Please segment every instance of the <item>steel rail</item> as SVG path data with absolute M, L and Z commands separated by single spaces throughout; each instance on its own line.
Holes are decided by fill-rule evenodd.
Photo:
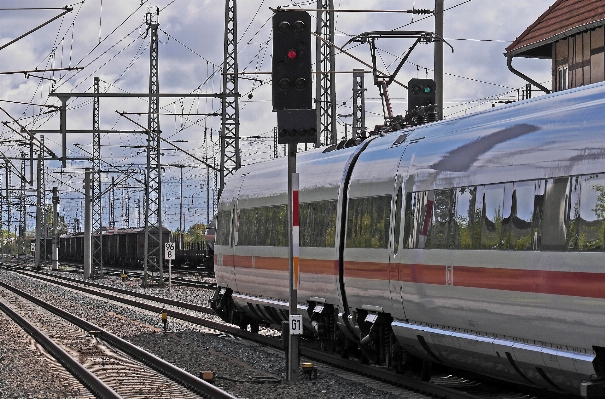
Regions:
M 382 368 L 372 367 L 334 355 L 322 350 L 301 346 L 300 354 L 308 358 L 357 373 L 401 387 L 436 397 L 452 399 L 477 399 L 487 397 L 481 393 L 476 394 L 430 382 L 425 382 L 413 377 L 396 373 Z M 243 330 L 238 327 L 175 311 L 170 309 L 169 317 L 189 322 L 220 331 L 248 340 L 279 349 L 283 349 L 281 340 L 271 336 L 262 335 Z M 126 304 L 157 313 L 163 311 L 162 307 L 140 302 L 133 299 L 119 297 L 108 293 L 95 291 L 81 286 L 77 286 L 41 276 L 37 273 L 24 273 L 20 270 L 21 274 L 92 294 L 107 299 Z M 205 307 L 134 292 L 117 288 L 119 292 L 125 294 L 172 305 L 209 314 L 214 314 L 213 310 Z M 538 395 L 552 399 L 563 399 L 568 397 L 554 392 L 547 392 L 541 389 L 523 386 L 520 390 L 526 389 Z M 80 284 L 93 285 L 106 290 L 113 290 L 114 288 L 95 283 L 68 278 Z M 491 385 L 499 385 L 506 389 L 506 382 L 483 377 Z M 476 376 L 472 373 L 466 373 L 467 378 L 475 380 Z
M 412 390 L 421 392 L 441 398 L 456 399 L 477 399 L 481 397 L 463 391 L 422 381 L 380 368 L 372 367 L 329 354 L 324 351 L 300 346 L 300 352 L 302 356 L 329 364 L 333 366 L 353 371 Z M 189 322 L 209 328 L 228 333 L 234 336 L 242 338 L 275 348 L 282 348 L 281 340 L 272 337 L 250 332 L 237 327 L 188 314 L 170 310 L 169 317 Z M 40 276 L 36 273 L 27 273 L 25 275 L 74 289 L 111 300 L 154 312 L 159 313 L 163 311 L 162 307 L 127 298 L 119 297 L 105 292 L 101 292 Z M 128 291 L 126 294 L 164 303 L 170 302 L 176 306 L 181 306 L 185 303 Z M 215 314 L 212 310 L 208 313 L 206 308 L 198 305 L 184 304 L 191 305 L 187 309 L 195 310 L 201 308 L 200 312 Z M 79 283 L 94 285 L 99 284 L 79 281 Z M 101 288 L 109 290 L 112 288 L 100 286 Z M 122 292 L 127 290 L 118 289 Z
M 79 381 L 98 398 L 107 399 L 121 399 L 122 397 L 93 374 L 47 336 L 10 308 L 0 300 L 0 310 L 8 316 L 24 330 L 60 363 Z
M 71 323 L 89 332 L 94 332 L 97 337 L 129 355 L 164 375 L 181 384 L 187 387 L 191 390 L 209 399 L 237 399 L 236 397 L 167 362 L 160 358 L 124 340 L 109 332 L 70 313 L 49 304 L 35 297 L 5 283 L 0 282 L 1 286 L 28 300 L 65 319 Z M 134 306 L 140 307 L 140 303 Z
M 49 282 L 69 288 L 77 289 L 84 292 L 120 302 L 127 298 L 120 297 L 79 286 L 75 286 L 62 280 L 85 285 L 134 297 L 144 299 L 199 312 L 209 314 L 215 314 L 211 308 L 200 305 L 193 304 L 171 299 L 159 297 L 149 294 L 135 292 L 125 289 L 114 287 L 105 286 L 105 285 L 93 282 L 80 280 L 69 277 L 61 277 L 60 279 L 56 277 L 52 278 L 40 276 L 40 274 L 49 275 L 45 273 L 37 273 L 21 271 L 16 272 L 28 276 L 34 277 L 44 281 Z M 130 301 L 132 305 L 139 306 L 142 304 L 137 301 Z M 154 306 L 152 310 L 161 309 Z

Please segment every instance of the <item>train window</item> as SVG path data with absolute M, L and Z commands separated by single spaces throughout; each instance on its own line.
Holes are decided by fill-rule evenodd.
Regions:
M 565 214 L 568 207 L 566 206 L 568 199 L 570 178 L 563 178 L 547 179 L 542 214 L 541 237 L 540 250 L 567 250 L 567 227 L 565 222 L 567 218 Z
M 243 209 L 239 211 L 238 245 L 247 246 L 288 246 L 288 218 L 286 205 L 279 205 L 277 206 L 272 206 Z
M 467 249 L 473 249 L 474 228 L 475 212 L 476 187 L 463 187 L 456 190 L 455 191 L 456 198 L 455 199 L 453 231 L 454 248 Z
M 433 196 L 433 210 L 426 241 L 425 248 L 430 249 L 439 249 L 454 248 L 455 241 L 454 234 L 454 221 L 455 203 L 456 195 L 455 190 L 435 190 Z
M 504 195 L 504 186 L 499 184 L 480 187 L 480 191 L 481 201 L 477 200 L 477 205 L 481 207 L 481 244 L 480 248 L 485 249 L 498 249 L 502 247 L 502 227 L 503 217 Z M 476 210 L 480 210 L 477 206 Z
M 568 229 L 567 234 L 567 249 L 571 251 L 579 250 L 579 235 L 578 237 L 580 210 L 580 183 L 581 177 L 576 176 L 571 178 L 569 200 L 567 206 L 566 215 L 568 218 L 567 225 Z
M 380 196 L 350 199 L 348 207 L 347 232 L 346 246 L 349 248 L 387 248 L 389 235 L 389 221 L 392 196 L 387 194 L 386 196 Z
M 300 243 L 301 247 L 335 247 L 336 218 L 337 200 L 322 201 L 307 203 L 301 203 L 299 207 L 300 237 Z
M 398 255 L 400 233 L 401 227 L 402 202 L 402 187 L 399 187 L 396 196 L 395 200 L 394 231 L 393 245 L 394 251 L 393 250 L 394 255 Z
M 259 208 L 261 216 L 257 221 L 257 226 L 263 225 L 261 229 L 262 233 L 257 239 L 257 245 L 268 246 L 288 246 L 289 228 L 287 205 L 278 205 L 276 206 L 272 206 Z
M 241 208 L 239 218 L 238 245 L 248 246 L 252 246 L 257 245 L 256 241 L 257 233 L 257 208 L 252 208 L 250 209 L 242 209 Z
M 217 215 L 217 222 L 216 245 L 229 245 L 230 230 L 231 224 L 231 211 L 220 211 Z
M 582 251 L 604 251 L 605 221 L 605 175 L 591 175 L 579 177 L 580 190 L 579 199 L 573 206 L 577 215 L 575 223 L 577 227 L 577 240 L 576 249 Z
M 406 200 L 406 220 L 405 239 L 404 244 L 406 248 L 425 248 L 426 243 L 432 216 L 434 195 L 433 191 L 426 191 L 424 192 L 418 192 L 410 194 Z
M 404 226 L 403 247 L 406 248 L 414 248 L 411 244 L 412 240 L 413 220 L 414 211 L 413 213 L 413 205 L 412 201 L 414 194 L 412 193 L 406 193 L 405 208 Z
M 533 250 L 533 241 L 534 231 L 532 223 L 533 222 L 536 182 L 520 182 L 512 184 L 512 194 L 505 188 L 505 209 L 508 208 L 508 200 L 510 197 L 510 216 L 504 219 L 503 226 L 503 231 L 505 232 L 504 243 L 504 249 L 517 250 Z

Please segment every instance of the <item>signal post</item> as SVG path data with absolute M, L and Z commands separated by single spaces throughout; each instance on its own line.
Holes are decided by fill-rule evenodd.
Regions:
M 297 310 L 297 293 L 299 281 L 298 257 L 299 253 L 298 206 L 298 186 L 299 176 L 296 172 L 296 157 L 298 143 L 315 143 L 317 139 L 317 128 L 316 111 L 312 109 L 311 46 L 311 19 L 309 13 L 302 11 L 286 11 L 277 9 L 273 17 L 273 42 L 272 87 L 273 111 L 277 112 L 278 136 L 278 144 L 288 144 L 288 187 L 289 239 L 289 288 L 290 292 L 289 311 L 289 327 L 286 371 L 287 381 L 298 382 L 299 360 L 299 335 L 303 333 L 302 319 Z

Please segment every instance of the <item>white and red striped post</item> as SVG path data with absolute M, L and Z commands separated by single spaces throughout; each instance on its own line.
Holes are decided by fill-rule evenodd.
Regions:
M 299 173 L 293 173 L 292 176 L 292 243 L 293 261 L 294 283 L 294 290 L 298 291 L 299 285 Z

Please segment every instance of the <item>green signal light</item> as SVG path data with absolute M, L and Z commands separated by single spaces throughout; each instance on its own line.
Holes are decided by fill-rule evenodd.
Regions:
M 424 89 L 424 93 L 426 94 L 430 94 L 432 90 L 430 86 L 425 86 Z

